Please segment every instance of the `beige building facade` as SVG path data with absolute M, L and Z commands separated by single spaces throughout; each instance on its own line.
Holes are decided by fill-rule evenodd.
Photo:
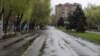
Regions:
M 69 13 L 73 13 L 73 10 L 74 12 L 77 7 L 78 6 L 83 7 L 79 4 L 75 3 L 73 4 L 67 3 L 65 4 L 60 4 L 56 5 L 55 12 L 56 21 L 55 19 L 56 24 L 58 20 L 58 19 L 62 17 L 63 17 L 65 21 L 68 19 Z

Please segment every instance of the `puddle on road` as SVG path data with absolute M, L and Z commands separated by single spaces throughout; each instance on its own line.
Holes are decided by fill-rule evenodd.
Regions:
M 44 50 L 46 47 L 46 38 L 43 44 L 41 50 L 40 48 L 40 52 L 39 56 L 42 56 L 44 54 Z
M 56 54 L 52 54 L 54 55 L 50 55 L 53 56 L 58 56 Z
M 77 40 L 76 41 L 83 46 L 87 46 L 85 44 Z
M 14 52 L 7 55 L 8 56 L 21 56 L 29 47 L 34 41 L 36 38 L 37 40 L 37 36 L 38 37 L 42 34 L 38 35 L 34 38 L 32 39 L 21 47 Z
M 8 55 L 9 56 L 21 56 L 27 49 L 31 44 L 29 41 L 27 44 L 26 42 L 26 44 L 21 47 L 23 48 L 19 48 L 18 51 L 17 49 L 15 53 Z
M 63 39 L 66 44 L 70 44 L 70 42 L 68 42 L 68 41 Z
M 55 50 L 51 50 L 51 52 L 56 53 L 54 52 L 58 52 Z
M 50 42 L 50 44 L 53 45 L 54 43 L 54 41 L 51 37 Z
M 65 49 L 63 46 L 62 47 L 59 41 L 58 44 L 61 49 Z

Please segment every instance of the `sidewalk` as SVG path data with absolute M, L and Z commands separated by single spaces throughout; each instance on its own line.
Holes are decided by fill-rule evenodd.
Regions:
M 2 42 L 10 39 L 15 37 L 20 36 L 28 33 L 15 32 L 17 33 L 13 32 L 8 32 L 4 38 L 3 35 L 4 37 L 4 33 L 2 33 L 2 39 L 1 37 L 0 42 Z M 8 37 L 7 38 L 7 36 L 8 36 Z
M 92 31 L 85 31 L 89 33 L 100 34 L 100 32 Z
M 24 38 L 29 36 L 33 34 L 31 33 L 27 33 L 29 34 L 25 34 L 13 37 L 13 38 L 6 39 L 6 40 L 0 43 L 0 48 L 3 47 L 5 47 L 14 43 L 23 39 Z

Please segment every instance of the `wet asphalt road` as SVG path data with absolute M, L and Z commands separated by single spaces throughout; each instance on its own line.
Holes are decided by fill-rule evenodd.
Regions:
M 100 45 L 97 45 L 86 40 L 79 38 L 77 38 L 73 36 L 67 34 L 53 27 L 49 26 L 47 26 L 47 30 L 43 30 L 42 33 L 43 31 L 42 35 L 41 35 L 34 40 L 36 41 L 33 41 L 32 45 L 24 52 L 22 56 L 100 56 Z
M 31 41 L 40 35 L 40 33 L 38 32 L 33 32 L 35 33 L 30 33 L 19 36 L 18 36 L 11 38 L 10 38 L 5 41 L 0 42 L 0 56 L 21 56 L 21 54 L 17 54 L 17 52 L 21 52 L 18 50 L 25 47 L 24 46 L 28 44 L 28 43 L 31 44 L 31 42 L 29 41 Z

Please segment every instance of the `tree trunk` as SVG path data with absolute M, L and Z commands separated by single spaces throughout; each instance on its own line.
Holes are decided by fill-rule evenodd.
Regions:
M 98 22 L 97 27 L 100 32 L 100 20 L 98 20 Z
M 3 7 L 2 10 L 0 13 L 0 21 L 2 18 L 2 16 L 5 10 L 4 9 Z
M 20 14 L 17 15 L 16 26 L 16 30 L 14 31 L 18 31 L 19 26 L 18 22 L 19 20 Z
M 24 33 L 22 32 L 26 23 L 26 21 L 24 21 L 21 25 L 21 33 Z
M 18 14 L 17 20 L 16 23 L 16 31 L 20 32 L 21 31 L 20 27 L 21 29 L 20 23 L 23 17 L 23 12 L 22 14 Z
M 2 39 L 2 35 L 3 31 L 2 32 L 3 26 L 3 17 L 4 9 L 2 7 L 2 10 L 0 12 L 0 39 Z
M 3 24 L 4 28 L 4 33 L 6 34 L 7 33 L 8 23 L 10 17 L 12 13 L 12 8 L 10 8 L 7 18 L 4 20 L 4 26 Z
M 21 27 L 21 21 L 23 17 L 23 13 L 22 13 L 19 19 L 19 23 L 20 29 L 19 28 L 20 32 L 22 32 Z

